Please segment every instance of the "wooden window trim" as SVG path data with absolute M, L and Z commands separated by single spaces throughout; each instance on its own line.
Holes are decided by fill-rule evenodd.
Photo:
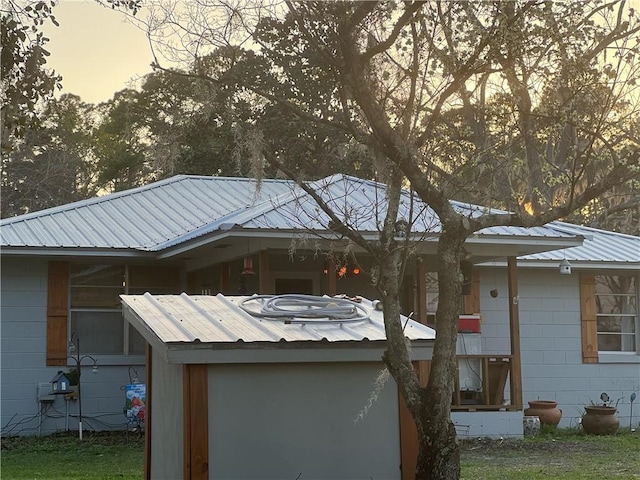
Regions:
M 48 265 L 47 296 L 47 324 L 46 329 L 47 333 L 46 346 L 46 366 L 63 366 L 67 364 L 67 344 L 68 322 L 69 282 L 69 266 L 68 262 L 60 261 L 50 261 Z
M 597 316 L 595 280 L 595 275 L 591 274 L 580 274 L 580 310 L 581 326 L 582 348 L 582 355 L 583 363 L 598 363 L 597 330 Z

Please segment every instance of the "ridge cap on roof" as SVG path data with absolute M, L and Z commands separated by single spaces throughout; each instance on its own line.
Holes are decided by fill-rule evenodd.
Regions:
M 194 238 L 203 236 L 218 230 L 224 230 L 229 228 L 224 225 L 233 223 L 240 226 L 248 220 L 257 215 L 266 213 L 290 202 L 296 199 L 296 194 L 293 190 L 289 192 L 284 192 L 273 197 L 266 198 L 254 204 L 242 207 L 227 213 L 214 221 L 206 223 L 180 235 L 155 246 L 156 250 L 160 251 L 182 243 L 185 238 L 193 237 Z M 291 199 L 277 205 L 273 205 L 276 200 L 292 195 Z M 247 220 L 243 217 L 249 217 Z M 292 186 L 296 185 L 295 182 Z

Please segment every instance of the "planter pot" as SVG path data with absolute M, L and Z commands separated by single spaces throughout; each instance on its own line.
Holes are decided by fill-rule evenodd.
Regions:
M 562 411 L 557 408 L 557 402 L 548 400 L 537 400 L 528 402 L 530 407 L 524 410 L 524 416 L 539 416 L 541 425 L 546 425 L 557 426 L 561 419 L 562 415 Z
M 617 410 L 615 407 L 599 406 L 586 406 L 585 409 L 586 413 L 582 416 L 582 426 L 586 434 L 604 435 L 617 433 L 619 424 L 619 418 L 615 415 Z

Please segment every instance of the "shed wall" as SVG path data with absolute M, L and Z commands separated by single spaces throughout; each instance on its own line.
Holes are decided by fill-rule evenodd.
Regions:
M 151 473 L 150 478 L 161 480 L 171 480 L 183 477 L 183 439 L 184 424 L 183 411 L 183 365 L 167 364 L 155 348 L 152 354 L 152 372 L 151 393 L 152 403 L 151 420 L 152 424 L 151 457 Z
M 382 367 L 379 363 L 344 363 L 338 364 L 224 365 L 209 365 L 209 459 L 211 479 L 252 479 L 261 480 L 291 478 L 317 479 L 400 478 L 400 457 L 397 389 L 392 379 L 386 384 L 364 418 L 357 420 L 373 393 L 375 380 Z

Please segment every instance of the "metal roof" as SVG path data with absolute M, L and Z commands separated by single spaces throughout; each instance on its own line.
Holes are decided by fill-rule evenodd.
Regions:
M 579 226 L 562 222 L 553 222 L 549 225 L 558 230 L 582 236 L 584 240 L 581 246 L 523 256 L 518 258 L 519 264 L 551 262 L 555 263 L 566 259 L 577 266 L 593 268 L 604 267 L 615 267 L 640 268 L 640 237 L 623 234 L 587 227 Z
M 263 348 L 268 350 L 296 347 L 312 348 L 325 346 L 339 346 L 364 347 L 385 342 L 386 336 L 382 312 L 375 309 L 371 301 L 362 298 L 361 304 L 370 314 L 368 318 L 356 321 L 344 321 L 336 320 L 316 322 L 309 320 L 289 323 L 279 319 L 268 319 L 256 317 L 245 312 L 238 304 L 249 297 L 226 297 L 221 294 L 215 296 L 155 295 L 146 293 L 142 295 L 121 295 L 125 318 L 137 328 L 152 346 L 169 351 L 173 349 L 185 351 L 191 349 L 201 350 L 250 349 Z M 435 330 L 403 316 L 401 320 L 405 326 L 405 336 L 412 341 L 432 342 L 435 338 Z
M 323 200 L 343 222 L 359 232 L 379 232 L 387 211 L 387 203 L 382 201 L 385 197 L 387 185 L 344 175 L 335 175 L 313 182 L 313 187 Z M 300 229 L 301 225 L 313 230 L 325 230 L 328 218 L 312 198 L 296 186 L 294 191 L 228 217 L 227 222 L 233 222 L 244 228 L 253 228 L 293 230 Z M 412 232 L 437 234 L 441 233 L 441 225 L 436 213 L 416 195 L 406 191 L 402 192 L 398 217 L 410 221 Z M 476 232 L 475 237 L 492 236 L 562 238 L 572 238 L 574 235 L 544 226 L 538 227 L 510 227 L 490 227 Z M 472 218 L 484 214 L 485 208 L 474 205 L 451 201 L 455 209 Z
M 237 212 L 291 190 L 290 183 L 285 181 L 264 179 L 257 190 L 258 182 L 253 179 L 226 177 L 185 176 L 181 175 L 141 187 L 3 220 L 0 224 L 1 246 L 6 247 L 34 247 L 112 249 L 155 251 L 157 246 L 186 235 L 214 222 L 233 212 Z
M 208 240 L 232 230 L 239 233 L 254 231 L 266 237 L 279 233 L 293 234 L 312 229 L 326 233 L 327 218 L 312 199 L 291 181 L 267 179 L 260 181 L 261 189 L 257 192 L 258 180 L 244 178 L 188 176 L 181 175 L 142 187 L 4 220 L 0 224 L 0 240 L 5 254 L 14 252 L 63 251 L 73 255 L 83 251 L 99 253 L 156 255 L 197 240 Z M 638 261 L 638 238 L 556 222 L 540 227 L 490 227 L 474 234 L 467 242 L 495 243 L 508 242 L 531 243 L 538 250 L 573 246 L 582 235 L 589 240 L 583 245 L 564 250 L 519 257 L 528 261 L 556 260 L 565 252 L 580 260 L 604 263 L 616 262 L 633 263 Z M 313 183 L 315 189 L 334 209 L 340 218 L 361 232 L 376 233 L 385 213 L 385 185 L 344 175 L 334 175 Z M 402 197 L 400 218 L 415 218 L 414 232 L 437 235 L 440 231 L 439 221 L 431 209 L 405 191 Z M 479 215 L 485 211 L 482 207 L 452 201 L 454 207 L 470 216 Z M 541 241 L 556 242 L 550 246 L 542 245 Z

